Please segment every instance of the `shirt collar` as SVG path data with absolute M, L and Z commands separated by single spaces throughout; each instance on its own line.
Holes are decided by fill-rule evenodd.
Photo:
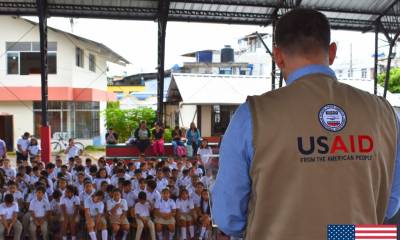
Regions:
M 293 72 L 289 75 L 287 81 L 286 79 L 286 84 L 289 85 L 291 84 L 300 78 L 307 75 L 314 74 L 322 74 L 327 75 L 336 79 L 336 77 L 335 73 L 332 69 L 327 66 L 323 65 L 319 65 L 315 64 L 317 65 L 308 65 Z

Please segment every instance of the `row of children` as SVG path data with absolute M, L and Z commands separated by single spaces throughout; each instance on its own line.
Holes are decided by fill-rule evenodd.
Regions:
M 106 240 L 110 234 L 113 239 L 127 239 L 132 226 L 136 228 L 135 239 L 141 239 L 145 228 L 147 235 L 144 239 L 162 239 L 166 234 L 170 240 L 179 235 L 179 239 L 209 239 L 211 224 L 209 190 L 212 186 L 214 181 L 211 170 L 206 172 L 198 160 L 179 159 L 169 158 L 164 161 L 153 159 L 146 161 L 142 158 L 136 161 L 115 161 L 108 165 L 103 157 L 94 164 L 91 159 L 87 159 L 83 165 L 81 157 L 70 158 L 68 163 L 64 165 L 61 158 L 57 156 L 55 163 L 49 163 L 45 165 L 39 161 L 33 161 L 31 166 L 24 160 L 15 170 L 8 159 L 0 160 L 0 185 L 2 192 L 0 211 L 1 220 L 0 229 L 0 240 L 9 235 L 13 235 L 14 239 L 19 239 L 28 235 L 30 239 L 36 239 L 39 234 L 44 239 L 66 239 L 69 235 L 74 240 L 78 237 L 84 237 L 88 234 L 91 240 L 99 238 Z

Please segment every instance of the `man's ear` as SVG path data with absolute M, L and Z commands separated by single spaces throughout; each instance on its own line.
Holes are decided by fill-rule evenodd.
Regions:
M 336 43 L 334 42 L 330 44 L 329 49 L 329 65 L 332 65 L 333 64 L 336 57 L 337 47 Z
M 276 64 L 280 69 L 284 68 L 284 61 L 282 49 L 279 48 L 274 46 L 273 49 L 273 56 Z

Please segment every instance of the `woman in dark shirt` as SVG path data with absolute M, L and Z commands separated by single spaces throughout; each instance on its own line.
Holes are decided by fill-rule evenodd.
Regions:
M 144 154 L 146 149 L 148 148 L 150 144 L 150 140 L 151 134 L 149 129 L 147 128 L 146 123 L 145 121 L 141 121 L 139 128 L 136 129 L 134 135 L 135 135 L 137 147 L 139 148 L 141 154 Z
M 152 133 L 153 141 L 153 146 L 152 144 L 153 150 L 153 154 L 154 152 L 155 156 L 160 156 L 164 155 L 164 131 L 158 122 L 156 122 L 154 127 L 155 127 Z

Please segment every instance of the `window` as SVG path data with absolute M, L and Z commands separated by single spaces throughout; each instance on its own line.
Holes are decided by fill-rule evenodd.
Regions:
M 75 126 L 76 126 L 75 131 L 75 136 L 76 138 L 80 138 L 89 139 L 95 136 L 99 136 L 100 134 L 99 128 L 100 120 L 99 122 L 100 115 L 99 111 L 76 111 Z
M 362 68 L 361 71 L 361 78 L 367 78 L 367 69 L 366 68 Z
M 40 52 L 20 52 L 20 75 L 39 74 L 41 73 L 41 67 Z M 56 53 L 48 53 L 48 73 L 51 74 L 55 74 L 57 73 L 57 69 L 56 65 L 57 65 Z
M 57 132 L 67 133 L 68 137 L 90 139 L 100 135 L 100 117 L 99 102 L 71 102 L 49 101 L 48 109 L 48 120 L 51 127 L 51 134 L 53 136 Z M 34 117 L 35 135 L 40 137 L 41 113 L 41 102 L 33 102 L 34 112 Z
M 84 66 L 84 53 L 83 49 L 82 49 L 78 47 L 76 47 L 76 66 L 83 68 Z
M 23 75 L 36 74 L 40 74 L 41 70 L 41 66 L 40 51 L 39 42 L 6 42 L 7 58 L 7 74 L 18 74 Z M 57 42 L 48 42 L 48 55 L 47 59 L 48 65 L 48 74 L 57 74 Z
M 97 71 L 96 70 L 96 63 L 95 59 L 96 61 L 95 55 L 91 54 L 89 54 L 89 70 L 93 72 Z
M 19 74 L 19 54 L 17 53 L 8 53 L 7 56 L 7 73 L 10 74 Z
M 349 78 L 353 77 L 353 73 L 352 69 L 349 69 L 348 72 L 348 76 Z

